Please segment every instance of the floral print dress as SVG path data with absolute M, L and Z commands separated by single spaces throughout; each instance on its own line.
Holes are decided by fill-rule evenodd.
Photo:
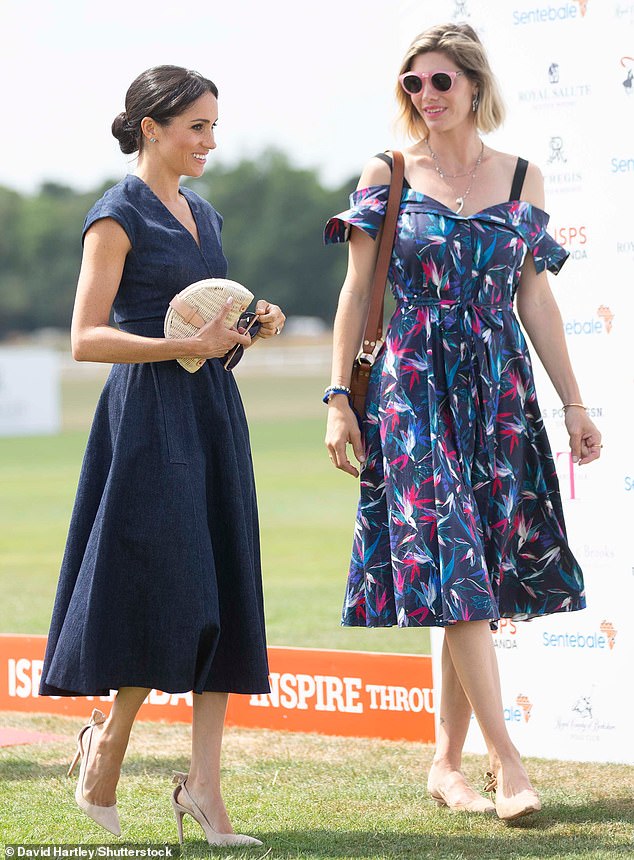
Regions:
M 551 613 L 583 609 L 585 602 L 582 573 L 568 546 L 555 467 L 537 401 L 528 347 L 512 307 L 526 253 L 532 253 L 537 271 L 559 271 L 568 254 L 546 233 L 548 214 L 526 202 L 513 200 L 492 206 L 472 215 L 460 215 L 428 196 L 406 187 L 403 191 L 389 278 L 397 306 L 387 330 L 385 345 L 372 370 L 363 429 L 367 460 L 361 474 L 361 490 L 342 623 L 348 626 L 443 626 L 465 620 L 525 619 Z M 327 221 L 326 243 L 346 242 L 353 224 L 375 239 L 383 222 L 389 188 L 383 184 L 354 191 L 349 209 Z

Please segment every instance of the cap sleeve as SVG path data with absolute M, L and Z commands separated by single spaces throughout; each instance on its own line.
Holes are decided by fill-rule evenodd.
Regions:
M 530 206 L 529 215 L 524 221 L 521 232 L 533 256 L 536 272 L 540 273 L 547 269 L 554 274 L 558 273 L 569 256 L 569 252 L 564 249 L 546 230 L 550 216 L 542 210 Z
M 325 244 L 341 243 L 347 241 L 350 235 L 350 228 L 354 226 L 359 228 L 369 235 L 372 239 L 376 239 L 384 218 L 389 190 L 389 185 L 379 185 L 357 190 L 350 195 L 350 208 L 329 219 L 326 224 L 324 232 L 324 240 Z
M 135 245 L 135 235 L 133 214 L 126 205 L 125 201 L 117 201 L 109 199 L 105 196 L 97 201 L 88 213 L 85 219 L 82 232 L 82 245 L 85 238 L 86 233 L 91 226 L 97 221 L 106 218 L 112 218 L 124 229 L 130 241 L 131 245 Z

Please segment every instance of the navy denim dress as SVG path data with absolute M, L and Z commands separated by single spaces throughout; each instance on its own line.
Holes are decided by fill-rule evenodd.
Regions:
M 253 693 L 269 692 L 256 499 L 247 423 L 235 380 L 218 359 L 211 359 L 192 375 L 174 361 L 114 365 L 98 404 L 83 464 L 53 611 L 40 689 L 40 695 L 102 695 L 126 685 L 155 688 L 165 692 L 210 691 Z M 204 278 L 226 276 L 227 266 L 220 242 L 221 217 L 207 202 L 186 187 L 182 189 L 197 224 L 201 247 L 140 178 L 130 174 L 97 201 L 85 220 L 84 233 L 99 218 L 113 218 L 124 228 L 132 244 L 114 303 L 114 319 L 123 331 L 162 338 L 163 321 L 170 299 L 187 285 Z

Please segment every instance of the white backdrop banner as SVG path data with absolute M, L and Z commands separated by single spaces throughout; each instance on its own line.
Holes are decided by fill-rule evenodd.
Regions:
M 634 423 L 632 354 L 634 293 L 634 2 L 612 0 L 580 0 L 548 3 L 541 0 L 425 0 L 401 3 L 400 23 L 403 51 L 416 34 L 435 23 L 465 20 L 477 30 L 487 49 L 509 112 L 505 127 L 486 139 L 492 147 L 522 155 L 538 165 L 544 174 L 551 233 L 572 255 L 559 276 L 549 279 L 562 313 L 569 350 L 585 403 L 605 436 L 601 462 L 580 468 L 572 465 L 559 399 L 533 353 L 538 397 L 557 463 L 570 544 L 585 573 L 588 608 L 582 612 L 517 623 L 505 622 L 494 636 L 502 680 L 505 716 L 513 739 L 525 754 L 566 759 L 634 763 L 631 723 L 633 704 L 631 661 L 634 654 L 631 615 L 634 602 L 634 466 L 631 440 Z M 442 633 L 433 631 L 435 686 L 440 680 L 439 649 Z M 484 751 L 484 743 L 474 721 L 466 749 Z
M 47 349 L 1 347 L 0 352 L 0 436 L 14 436 L 59 433 L 61 426 L 60 401 L 60 367 L 58 355 L 54 351 Z

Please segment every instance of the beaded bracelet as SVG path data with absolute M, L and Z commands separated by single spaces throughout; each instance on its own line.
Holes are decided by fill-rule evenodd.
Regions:
M 568 408 L 572 407 L 576 407 L 583 408 L 585 411 L 587 408 L 584 404 L 578 403 L 568 403 L 570 404 L 565 404 L 561 407 L 564 411 Z
M 322 402 L 328 405 L 330 400 L 331 396 L 335 394 L 343 394 L 347 396 L 348 400 L 350 400 L 351 391 L 349 387 L 343 386 L 328 386 L 325 390 Z

